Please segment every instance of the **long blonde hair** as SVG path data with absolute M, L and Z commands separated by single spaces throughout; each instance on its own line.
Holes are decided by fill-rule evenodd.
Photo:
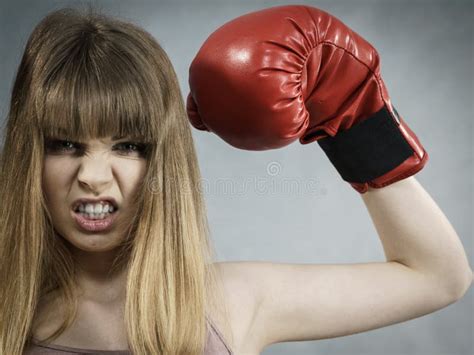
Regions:
M 200 173 L 190 128 L 176 74 L 166 53 L 150 34 L 132 23 L 103 15 L 90 7 L 86 10 L 64 8 L 50 13 L 36 26 L 29 38 L 14 82 L 9 112 L 3 132 L 4 145 L 0 157 L 0 354 L 21 355 L 32 336 L 32 327 L 39 300 L 51 292 L 57 292 L 66 311 L 62 325 L 44 341 L 51 342 L 73 323 L 77 310 L 76 266 L 66 242 L 54 230 L 42 190 L 42 177 L 45 137 L 61 135 L 78 139 L 111 135 L 137 137 L 149 145 L 146 175 L 134 202 L 136 211 L 112 269 L 127 270 L 125 317 L 129 348 L 134 354 L 202 354 L 206 339 L 207 315 L 212 307 L 220 307 L 217 284 L 220 280 L 213 264 L 215 252 L 210 241 L 205 205 L 200 186 Z

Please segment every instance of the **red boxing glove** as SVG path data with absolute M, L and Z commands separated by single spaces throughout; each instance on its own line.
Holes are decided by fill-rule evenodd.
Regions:
M 307 6 L 293 5 L 275 7 L 243 15 L 223 25 L 209 36 L 194 59 L 189 70 L 190 93 L 187 99 L 187 110 L 190 121 L 195 128 L 214 132 L 233 147 L 250 150 L 265 150 L 283 147 L 298 139 L 302 145 L 316 140 L 342 177 L 361 193 L 367 192 L 369 186 L 376 188 L 383 187 L 413 175 L 422 169 L 428 159 L 428 155 L 417 138 L 391 104 L 387 90 L 381 77 L 378 53 L 369 43 L 333 16 L 319 9 Z

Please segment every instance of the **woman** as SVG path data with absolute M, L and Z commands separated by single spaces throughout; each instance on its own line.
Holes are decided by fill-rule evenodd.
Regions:
M 68 353 L 96 349 L 147 354 L 256 354 L 269 344 L 283 341 L 324 339 L 373 329 L 430 313 L 460 299 L 473 279 L 461 242 L 443 214 L 412 176 L 379 190 L 371 188 L 362 196 L 380 235 L 389 262 L 352 265 L 296 265 L 253 262 L 213 263 L 214 254 L 208 235 L 205 208 L 199 186 L 199 168 L 177 78 L 166 54 L 151 36 L 137 26 L 96 14 L 63 9 L 50 14 L 32 31 L 14 85 L 1 160 L 0 255 L 0 349 L 2 354 Z
M 217 294 L 212 253 L 208 240 L 205 210 L 198 186 L 200 176 L 190 130 L 176 76 L 167 55 L 150 35 L 136 26 L 97 15 L 65 10 L 50 14 L 40 22 L 29 38 L 14 85 L 1 164 L 1 264 L 0 354 L 20 354 L 27 340 L 88 349 L 128 349 L 127 334 L 132 352 L 139 354 L 199 353 L 206 339 L 207 315 L 220 306 L 211 299 Z M 208 353 L 217 353 L 224 346 L 210 326 L 211 335 Z M 102 207 L 104 215 L 91 213 Z

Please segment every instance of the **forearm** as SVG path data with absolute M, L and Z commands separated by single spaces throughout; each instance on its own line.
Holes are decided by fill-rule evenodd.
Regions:
M 441 282 L 446 282 L 447 287 L 454 290 L 466 290 L 472 282 L 473 274 L 463 247 L 455 230 L 439 207 L 413 176 L 380 189 L 372 189 L 361 195 L 370 215 L 383 246 L 387 261 L 396 261 L 418 271 L 434 277 Z

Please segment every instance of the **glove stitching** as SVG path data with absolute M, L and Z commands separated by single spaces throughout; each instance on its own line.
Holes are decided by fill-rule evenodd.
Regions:
M 330 45 L 336 48 L 343 50 L 345 54 L 349 55 L 353 58 L 359 63 L 366 67 L 370 73 L 375 79 L 379 93 L 379 94 L 385 107 L 390 114 L 390 116 L 396 125 L 400 126 L 401 123 L 394 117 L 394 114 L 391 109 L 392 108 L 384 97 L 382 89 L 381 78 L 372 68 L 349 51 L 347 49 L 329 41 L 321 41 L 309 51 L 306 57 L 300 72 L 300 77 L 301 77 L 303 69 L 307 63 L 308 59 L 311 54 L 318 46 L 323 45 Z M 402 180 L 409 176 L 411 176 L 423 168 L 424 164 L 422 163 L 426 158 L 426 152 L 423 158 L 419 157 L 422 162 L 416 165 L 411 169 L 402 174 L 380 184 L 375 183 L 371 181 L 366 182 L 367 185 L 376 188 L 384 187 L 389 185 L 396 181 Z M 331 131 L 336 135 L 337 133 L 332 126 L 328 126 L 324 127 Z M 302 84 L 300 80 L 300 94 L 303 98 L 302 89 Z M 403 134 L 403 138 L 409 145 L 409 142 Z M 375 49 L 374 48 L 375 55 L 379 56 Z M 415 149 L 413 154 L 417 155 Z
M 345 48 L 338 45 L 330 41 L 325 40 L 320 42 L 310 50 L 306 56 L 305 61 L 300 72 L 300 79 L 302 74 L 303 69 L 307 62 L 311 54 L 318 46 L 323 45 L 330 45 L 334 47 L 342 50 L 353 58 L 359 63 L 366 67 L 370 73 L 375 79 L 377 84 L 377 88 L 382 101 L 385 107 L 390 114 L 393 121 L 399 126 L 400 122 L 394 116 L 391 105 L 387 101 L 384 97 L 382 89 L 381 79 L 379 75 L 371 67 Z M 331 125 L 327 127 L 335 136 L 338 133 Z M 303 97 L 302 90 L 302 84 L 300 81 L 300 96 Z M 379 56 L 377 52 L 374 47 L 374 52 L 376 56 Z M 404 137 L 405 141 L 409 141 Z M 319 32 L 318 35 L 319 38 Z
M 428 154 L 427 154 L 426 150 L 423 149 L 424 154 L 419 163 L 413 166 L 413 168 L 400 175 L 398 175 L 391 179 L 383 183 L 377 184 L 372 182 L 368 182 L 370 186 L 375 188 L 384 187 L 391 184 L 395 182 L 406 178 L 415 174 L 421 170 L 424 166 L 425 165 L 428 158 Z

